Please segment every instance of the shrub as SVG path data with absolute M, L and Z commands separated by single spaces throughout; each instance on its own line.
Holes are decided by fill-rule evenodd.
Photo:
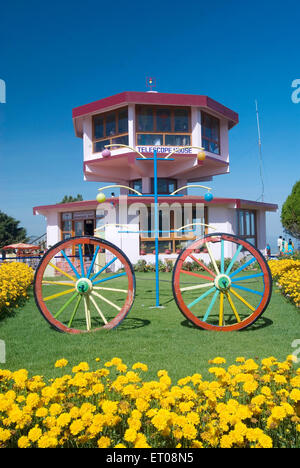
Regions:
M 13 262 L 11 263 L 3 263 L 0 267 L 0 312 L 7 311 L 14 306 L 18 307 L 23 300 L 27 298 L 27 291 L 33 280 L 34 270 L 24 263 Z

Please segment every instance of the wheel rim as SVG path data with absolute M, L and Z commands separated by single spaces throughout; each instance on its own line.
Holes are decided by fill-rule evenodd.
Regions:
M 270 300 L 272 289 L 272 281 L 270 271 L 266 261 L 259 251 L 252 245 L 236 236 L 222 233 L 208 235 L 195 241 L 180 254 L 175 265 L 173 273 L 173 295 L 180 310 L 188 320 L 198 327 L 213 330 L 228 331 L 241 330 L 254 323 L 264 312 Z M 200 254 L 195 254 L 195 249 L 200 249 Z M 231 258 L 227 257 L 228 252 L 232 253 Z
M 94 331 L 101 328 L 112 329 L 119 325 L 129 312 L 133 304 L 135 293 L 135 279 L 132 265 L 124 253 L 114 245 L 102 239 L 90 237 L 76 237 L 61 242 L 49 249 L 42 259 L 36 271 L 34 282 L 34 291 L 36 304 L 44 317 L 54 328 L 60 331 L 70 333 L 80 333 Z

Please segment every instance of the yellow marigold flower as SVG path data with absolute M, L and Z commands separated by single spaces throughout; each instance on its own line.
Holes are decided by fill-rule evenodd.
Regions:
M 124 436 L 125 441 L 134 443 L 136 439 L 137 435 L 137 431 L 134 429 L 130 428 L 126 430 Z
M 35 427 L 28 432 L 28 439 L 33 442 L 39 441 L 38 440 L 42 435 L 42 431 L 38 425 L 35 426 Z
M 191 440 L 195 439 L 197 435 L 197 431 L 194 425 L 187 423 L 182 428 L 182 434 L 185 439 Z
M 35 415 L 38 417 L 45 418 L 48 414 L 48 409 L 44 407 L 42 407 L 37 409 Z
M 265 434 L 261 434 L 258 440 L 259 444 L 262 448 L 271 448 L 273 447 L 273 443 L 271 438 Z
M 18 440 L 18 448 L 26 448 L 30 447 L 30 442 L 28 438 L 29 437 L 23 436 L 21 436 Z
M 233 443 L 234 443 L 233 439 L 231 435 L 226 435 L 226 434 L 222 436 L 220 440 L 220 447 L 223 448 L 232 448 Z
M 70 431 L 72 435 L 76 435 L 84 429 L 84 425 L 81 419 L 76 419 L 75 422 L 74 420 L 70 426 Z
M 38 441 L 38 447 L 41 448 L 53 448 L 57 447 L 58 443 L 57 439 L 54 437 L 47 434 L 44 434 Z
M 51 416 L 55 416 L 59 415 L 62 411 L 62 408 L 60 404 L 56 403 L 53 404 L 52 403 L 49 409 L 49 412 Z
M 297 402 L 300 401 L 300 390 L 298 389 L 293 389 L 290 393 L 290 397 L 293 401 Z
M 66 359 L 59 359 L 61 360 L 57 360 L 55 364 L 55 368 L 62 368 L 67 366 L 68 362 Z
M 271 417 L 278 420 L 282 420 L 286 417 L 286 413 L 285 409 L 281 406 L 275 406 L 271 411 Z
M 210 363 L 215 364 L 224 364 L 226 363 L 226 359 L 222 357 L 218 357 L 214 358 L 214 359 L 210 361 Z
M 115 444 L 114 448 L 126 448 L 126 446 L 124 444 L 120 443 L 116 445 Z
M 105 448 L 110 447 L 111 443 L 111 441 L 109 437 L 103 436 L 97 441 L 97 444 L 100 449 L 101 448 Z
M 63 412 L 65 413 L 61 413 L 58 417 L 56 423 L 58 427 L 64 427 L 70 423 L 71 419 L 71 418 L 70 414 Z
M 258 383 L 254 380 L 246 382 L 243 385 L 243 389 L 246 393 L 251 394 L 252 394 L 256 391 L 258 387 Z
M 89 366 L 87 362 L 82 362 L 80 363 L 76 366 L 73 367 L 72 372 L 74 373 L 89 371 Z
M 10 439 L 11 435 L 11 431 L 7 429 L 4 429 L 0 428 L 0 442 L 5 442 Z
M 148 366 L 145 364 L 138 362 L 134 364 L 133 364 L 132 368 L 133 370 L 137 369 L 141 369 L 141 370 L 146 372 L 147 370 L 148 372 Z

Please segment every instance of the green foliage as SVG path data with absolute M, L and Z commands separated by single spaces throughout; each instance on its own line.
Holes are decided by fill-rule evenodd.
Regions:
M 28 242 L 27 233 L 25 228 L 19 226 L 19 221 L 1 211 L 0 212 L 0 248 L 12 243 L 24 242 Z
M 297 239 L 300 239 L 300 180 L 294 184 L 291 194 L 287 198 L 285 202 L 282 207 L 281 216 L 281 222 L 283 226 L 286 233 Z
M 59 204 L 65 203 L 69 203 L 79 201 L 83 201 L 83 198 L 81 194 L 77 194 L 77 196 L 75 197 L 69 195 L 65 195 L 62 200 Z

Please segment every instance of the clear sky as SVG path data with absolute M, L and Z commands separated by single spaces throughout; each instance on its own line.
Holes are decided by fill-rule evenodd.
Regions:
M 0 9 L 0 78 L 6 82 L 7 92 L 6 104 L 0 104 L 0 210 L 18 219 L 31 236 L 45 233 L 45 219 L 32 214 L 32 206 L 59 202 L 65 194 L 71 195 L 82 194 L 85 199 L 94 199 L 100 185 L 83 181 L 83 164 L 82 140 L 75 137 L 72 120 L 72 108 L 124 91 L 146 91 L 145 76 L 156 76 L 157 91 L 163 92 L 207 95 L 239 113 L 240 123 L 230 131 L 230 174 L 216 177 L 210 184 L 215 196 L 234 197 L 257 200 L 263 191 L 260 177 L 255 98 L 258 102 L 262 143 L 264 194 L 264 201 L 279 204 L 278 213 L 268 215 L 268 236 L 276 236 L 283 233 L 280 223 L 280 208 L 300 174 L 300 105 L 292 102 L 292 81 L 300 78 L 299 30 L 300 1 L 259 1 L 217 0 L 210 2 L 199 0 L 129 1 L 102 2 L 98 0 L 41 2 L 36 0 L 2 2 Z

